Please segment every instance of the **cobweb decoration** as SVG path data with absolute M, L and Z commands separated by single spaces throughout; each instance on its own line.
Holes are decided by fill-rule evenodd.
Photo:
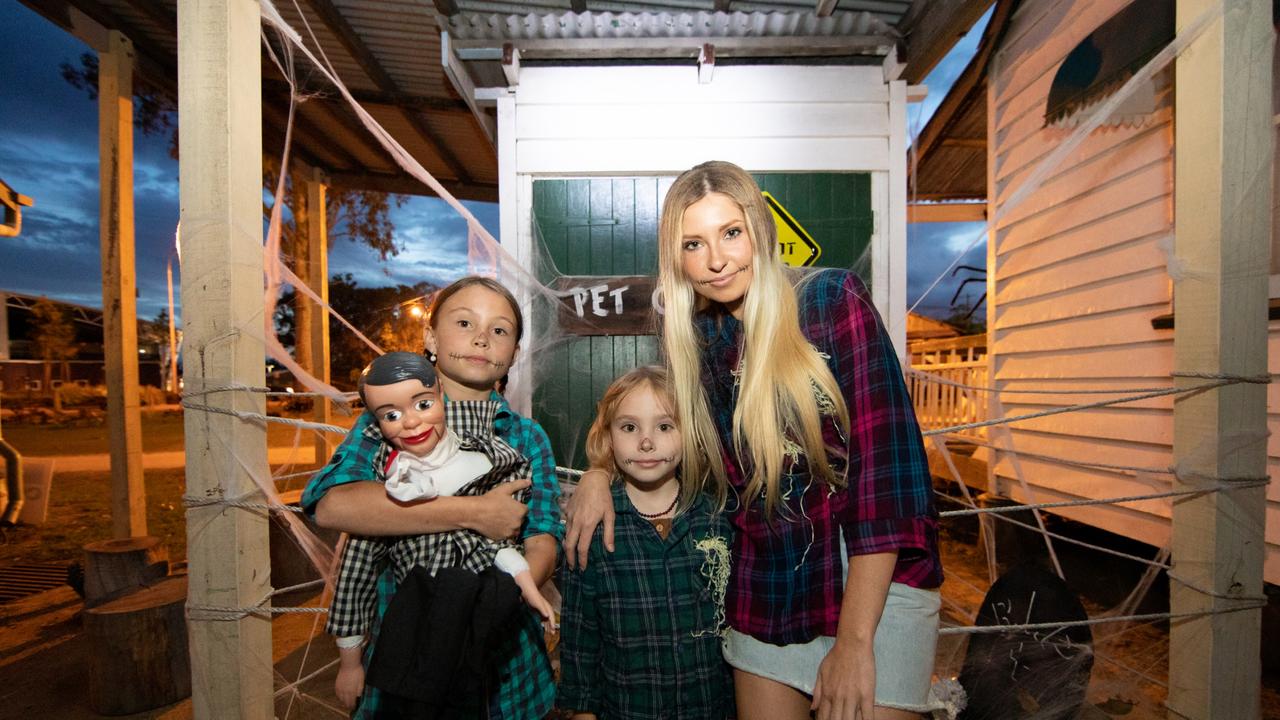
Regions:
M 554 383 L 583 356 L 590 358 L 597 340 L 609 330 L 594 308 L 620 302 L 644 309 L 649 315 L 632 328 L 636 337 L 645 337 L 657 327 L 661 299 L 618 276 L 567 274 L 555 261 L 543 227 L 534 219 L 530 257 L 514 257 L 409 153 L 356 102 L 324 55 L 314 35 L 308 40 L 286 23 L 270 0 L 261 0 L 266 48 L 293 88 L 290 120 L 300 99 L 295 58 L 302 57 L 347 100 L 363 125 L 405 171 L 431 188 L 466 221 L 468 229 L 468 272 L 496 278 L 514 293 L 524 309 L 527 329 L 506 393 L 519 413 L 536 414 L 544 424 L 567 428 L 557 449 L 562 459 L 580 456 L 585 422 L 538 400 L 538 390 Z M 1037 634 L 1018 631 L 972 637 L 958 679 L 972 697 L 964 718 L 1075 718 L 1083 707 L 1095 659 L 1102 659 L 1087 628 L 1074 627 Z M 977 616 L 978 625 L 1022 624 L 1084 617 L 1084 611 L 1063 582 L 1045 570 L 1019 569 L 993 583 Z M 345 402 L 347 395 L 304 372 L 276 336 L 270 319 L 282 285 L 287 284 L 316 301 L 318 297 L 283 262 L 279 246 L 283 186 L 278 187 L 264 250 L 264 343 L 272 357 L 290 370 L 303 386 L 336 402 Z M 294 537 L 326 580 L 332 576 L 333 553 L 294 513 L 282 513 Z M 1151 65 L 1165 64 L 1178 53 L 1223 9 L 1215 4 Z M 1158 575 L 1152 569 L 1113 614 L 1119 615 L 1140 603 Z M 1045 161 L 1045 168 L 1063 159 L 1097 123 L 1084 124 Z M 1006 204 L 1006 209 L 1029 195 L 1043 180 L 1039 171 Z M 273 477 L 253 477 L 272 503 L 279 502 Z M 629 358 L 634 365 L 658 361 L 657 344 Z M 851 268 L 869 281 L 869 244 Z M 604 386 L 587 384 L 570 390 L 598 397 Z M 287 172 L 290 121 L 281 174 Z M 637 276 L 652 275 L 657 267 L 637 267 Z M 802 283 L 813 271 L 796 270 L 796 283 Z M 1096 113 L 1109 113 L 1106 103 Z

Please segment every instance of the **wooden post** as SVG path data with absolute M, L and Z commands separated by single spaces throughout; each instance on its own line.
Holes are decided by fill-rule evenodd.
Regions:
M 326 305 L 329 301 L 327 213 L 327 188 L 323 174 L 314 168 L 306 182 L 307 232 L 306 242 L 309 259 L 304 280 Z M 312 366 L 307 369 L 318 379 L 326 383 L 330 383 L 330 340 L 327 308 L 308 300 L 307 304 L 315 308 L 312 314 L 309 338 L 298 338 L 297 343 L 309 343 Z M 314 442 L 316 461 L 319 465 L 327 462 L 333 446 L 327 433 L 316 433 Z M 313 421 L 330 425 L 332 421 L 331 403 L 327 398 L 315 397 Z
M 142 458 L 138 369 L 134 227 L 132 80 L 134 52 L 131 41 L 120 32 L 109 31 L 105 48 L 99 52 L 99 88 L 100 234 L 102 277 L 104 349 L 111 472 L 112 537 L 123 538 L 146 535 L 146 508 Z
M 1191 272 L 1175 282 L 1175 366 L 1179 372 L 1257 376 L 1267 374 L 1267 323 L 1272 144 L 1271 103 L 1272 3 L 1268 0 L 1225 0 L 1225 10 L 1176 61 L 1175 166 L 1176 255 Z M 1257 487 L 1182 499 L 1173 504 L 1171 607 L 1173 614 L 1228 610 L 1262 596 L 1265 488 Z M 1260 717 L 1260 609 L 1171 620 L 1168 706 L 1171 718 L 1229 718 L 1245 720 Z M 1178 399 L 1174 415 L 1174 452 L 1179 475 L 1174 489 L 1218 484 L 1220 478 L 1266 477 L 1266 389 L 1264 385 L 1238 384 Z M 1213 0 L 1177 0 L 1177 18 L 1180 31 L 1214 4 Z M 1202 384 L 1202 379 L 1177 378 L 1178 385 Z
M 172 275 L 173 265 L 171 259 L 166 265 L 168 307 L 167 305 L 168 327 L 168 346 L 169 350 L 168 367 L 168 381 L 166 389 L 169 393 L 178 394 L 180 390 L 178 367 L 178 350 L 176 336 L 176 329 L 175 306 L 173 299 L 173 279 Z
M 183 239 L 182 305 L 184 310 L 184 395 L 195 403 L 264 414 L 266 401 L 261 394 L 232 391 L 199 394 L 203 388 L 231 385 L 261 386 L 265 383 L 263 298 L 260 5 L 253 0 L 209 0 L 178 3 L 180 158 L 180 198 Z M 209 620 L 198 611 L 199 606 L 254 607 L 269 592 L 268 520 L 260 511 L 217 505 L 190 509 L 186 515 L 190 580 L 188 599 L 193 709 L 196 719 L 270 718 L 273 714 L 271 632 L 269 620 L 252 615 L 236 620 Z M 265 426 L 223 414 L 190 409 L 185 412 L 186 495 L 201 498 L 263 498 L 249 474 L 268 478 Z

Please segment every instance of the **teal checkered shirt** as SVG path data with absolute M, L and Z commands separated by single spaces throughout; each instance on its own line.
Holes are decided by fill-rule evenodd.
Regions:
M 606 720 L 723 720 L 734 715 L 734 695 L 730 668 L 722 658 L 720 638 L 721 597 L 713 584 L 715 556 L 726 562 L 732 542 L 728 517 L 713 512 L 710 500 L 702 495 L 691 509 L 677 516 L 666 539 L 634 509 L 621 483 L 614 483 L 613 496 L 616 514 L 615 553 L 604 551 L 600 528 L 594 535 L 586 568 L 561 574 L 563 590 L 561 645 L 562 674 L 557 704 L 562 709 L 593 713 Z M 721 566 L 721 581 L 727 580 L 727 566 Z M 719 556 L 709 548 L 720 546 Z
M 526 614 L 520 633 L 509 638 L 507 645 L 494 651 L 510 659 L 499 671 L 499 686 L 490 703 L 489 717 L 507 720 L 541 720 L 552 708 L 556 690 L 539 620 L 535 613 Z M 521 540 L 540 534 L 552 534 L 559 542 L 564 531 L 559 521 L 559 486 L 555 474 L 555 461 L 548 437 L 539 424 L 512 411 L 500 394 L 493 393 L 490 399 L 501 403 L 494 422 L 494 433 L 530 460 L 532 479 L 528 503 L 529 511 L 521 531 Z M 377 480 L 376 461 L 384 442 L 374 418 L 367 412 L 362 414 L 326 466 L 313 476 L 304 491 L 302 501 L 304 511 L 313 516 L 317 504 L 330 488 L 350 482 Z M 377 623 L 381 619 L 395 590 L 394 574 L 388 569 L 378 580 Z M 352 718 L 368 720 L 375 716 L 380 700 L 376 689 L 367 688 Z M 378 630 L 376 622 L 368 648 L 375 644 Z

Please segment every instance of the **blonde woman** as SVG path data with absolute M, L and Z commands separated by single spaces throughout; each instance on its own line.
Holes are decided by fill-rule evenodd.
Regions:
M 709 161 L 682 174 L 667 193 L 659 229 L 659 273 L 665 312 L 662 336 L 683 433 L 683 493 L 711 492 L 727 510 L 736 532 L 725 611 L 729 630 L 722 649 L 733 670 L 739 719 L 802 720 L 814 709 L 819 720 L 914 718 L 937 707 L 929 692 L 937 633 L 941 568 L 937 548 L 937 519 L 925 452 L 895 352 L 861 281 L 852 273 L 834 270 L 815 271 L 795 287 L 778 257 L 775 226 L 754 179 L 734 164 Z M 571 509 L 566 544 L 570 563 L 584 564 L 595 526 L 603 520 L 608 548 L 613 524 L 606 474 L 593 471 L 585 477 Z

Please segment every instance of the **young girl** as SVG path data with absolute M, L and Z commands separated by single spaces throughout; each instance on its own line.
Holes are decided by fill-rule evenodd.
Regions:
M 729 525 L 702 493 L 681 495 L 678 471 L 684 447 L 664 369 L 650 366 L 635 369 L 615 380 L 603 396 L 587 439 L 587 454 L 593 467 L 608 467 L 624 481 L 612 485 L 612 501 L 617 515 L 615 552 L 606 556 L 596 531 L 586 568 L 563 575 L 562 672 L 557 706 L 574 712 L 574 719 L 641 720 L 657 719 L 719 720 L 733 716 L 732 680 L 720 652 L 720 623 L 730 535 Z
M 374 466 L 384 467 L 386 493 L 401 502 L 483 492 L 503 482 L 529 477 L 527 460 L 491 432 L 496 403 L 491 401 L 454 401 L 445 406 L 434 367 L 419 353 L 391 352 L 374 359 L 359 377 L 358 392 L 368 411 L 376 420 L 384 442 Z M 510 541 L 494 541 L 470 531 L 458 530 L 452 532 L 380 538 L 351 535 L 344 547 L 326 631 L 336 636 L 341 662 L 335 686 L 339 700 L 351 710 L 364 690 L 365 680 L 361 651 L 376 614 L 376 580 L 389 563 L 399 584 L 414 567 L 423 567 L 433 575 L 444 567 L 460 566 L 478 573 L 492 565 L 512 577 L 527 605 L 549 620 L 552 608 L 540 593 L 524 558 Z
M 942 576 L 937 547 L 937 520 L 926 456 L 896 354 L 861 281 L 848 271 L 817 270 L 795 288 L 777 256 L 776 229 L 756 183 L 741 167 L 710 161 L 681 174 L 666 195 L 659 227 L 659 273 L 665 312 L 662 334 L 684 436 L 683 472 L 687 479 L 707 479 L 706 487 L 728 505 L 735 531 L 732 574 L 726 596 L 725 659 L 733 666 L 739 718 L 777 720 L 816 718 L 912 718 L 937 706 L 929 696 Z M 584 548 L 595 524 L 611 512 L 603 473 L 590 473 L 575 495 L 569 538 L 569 562 L 586 560 Z M 698 494 L 699 483 L 689 482 L 682 493 Z
M 376 482 L 375 458 L 383 439 L 372 416 L 364 413 L 324 469 L 312 477 L 304 493 L 303 506 L 322 526 L 357 535 L 374 536 L 413 535 L 467 529 L 496 540 L 519 534 L 533 578 L 541 586 L 554 570 L 557 541 L 561 534 L 554 460 L 547 435 L 537 423 L 514 413 L 492 388 L 504 377 L 517 354 L 524 323 L 516 299 L 500 284 L 488 278 L 472 276 L 457 281 L 437 293 L 430 312 L 425 344 L 437 371 L 446 400 L 491 400 L 498 403 L 492 432 L 529 460 L 532 482 L 505 482 L 482 496 L 443 497 L 405 504 L 389 498 L 382 483 Z M 555 688 L 538 615 L 527 612 L 519 633 L 494 651 L 508 658 L 494 673 L 496 689 L 489 698 L 490 718 L 542 718 L 554 702 Z M 372 718 L 378 709 L 379 694 L 367 687 L 353 717 Z M 380 618 L 396 588 L 391 572 L 384 573 L 378 583 L 378 610 Z M 520 503 L 513 495 L 530 487 L 527 503 Z M 376 625 L 370 640 L 376 642 Z

